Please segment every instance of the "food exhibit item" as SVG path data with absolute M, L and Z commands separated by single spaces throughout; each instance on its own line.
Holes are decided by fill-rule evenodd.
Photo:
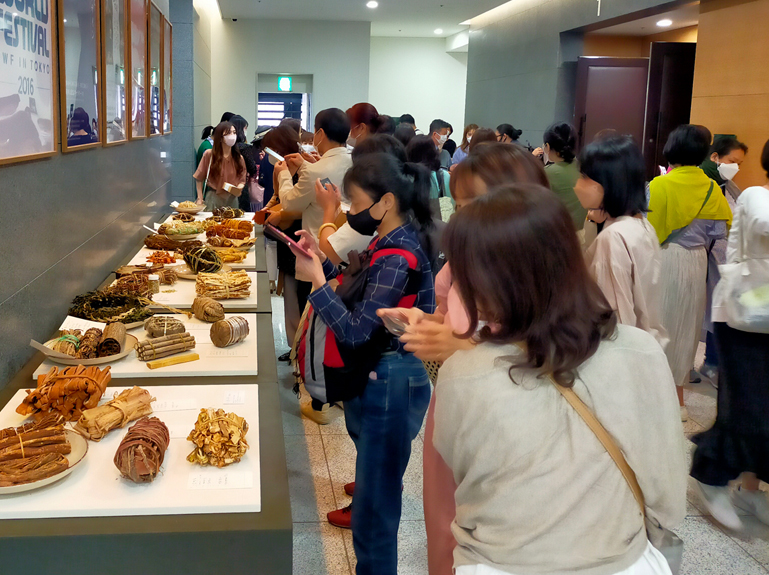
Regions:
M 249 231 L 235 229 L 227 227 L 222 224 L 217 224 L 206 229 L 206 236 L 209 238 L 216 236 L 222 236 L 231 239 L 236 239 L 243 240 L 250 237 L 251 232 Z
M 247 250 L 254 246 L 256 242 L 256 238 L 251 237 L 241 240 L 226 238 L 222 236 L 214 236 L 208 238 L 208 245 L 218 248 L 236 248 L 244 250 Z
M 195 449 L 188 455 L 187 460 L 191 463 L 221 467 L 240 461 L 245 454 L 249 447 L 245 437 L 248 430 L 248 425 L 245 419 L 233 413 L 227 413 L 222 409 L 209 409 L 201 409 L 193 429 L 187 439 L 195 444 Z
M 180 203 L 179 203 L 177 207 L 183 209 L 197 209 L 201 206 L 192 201 L 184 201 Z
M 78 296 L 73 300 L 73 304 L 68 313 L 72 316 L 93 321 L 108 323 L 119 321 L 123 323 L 131 323 L 145 320 L 154 314 L 147 306 L 152 302 L 134 295 L 116 295 L 99 291 L 92 291 Z
M 201 241 L 197 240 L 191 240 L 181 241 L 172 239 L 160 234 L 154 234 L 146 237 L 144 241 L 145 246 L 150 249 L 156 249 L 170 251 L 176 251 L 183 252 L 184 250 L 203 245 Z
M 148 361 L 162 358 L 190 350 L 195 348 L 195 338 L 187 332 L 168 335 L 155 338 L 148 339 L 137 344 L 136 349 L 138 358 L 142 361 Z
M 184 260 L 187 265 L 193 274 L 197 274 L 201 272 L 214 273 L 221 270 L 223 263 L 221 258 L 217 252 L 209 247 L 201 246 L 201 247 L 188 250 L 184 253 Z
M 203 233 L 209 225 L 207 223 L 200 221 L 188 222 L 174 221 L 162 224 L 158 229 L 158 233 L 168 236 L 183 235 L 193 235 Z
M 59 337 L 55 339 L 51 349 L 56 352 L 63 353 L 72 357 L 75 357 L 80 344 L 80 340 L 82 336 L 82 331 L 78 329 L 72 330 L 65 330 L 61 330 Z
M 170 441 L 170 433 L 167 426 L 157 417 L 146 417 L 136 422 L 128 431 L 119 445 L 114 458 L 114 463 L 123 477 L 135 483 L 145 483 L 152 482 L 158 474 Z
M 177 355 L 149 361 L 146 364 L 149 369 L 156 369 L 190 362 L 199 360 L 200 358 L 199 354 L 195 353 L 187 353 L 189 354 Z
M 104 404 L 84 411 L 73 428 L 90 440 L 99 441 L 112 430 L 124 426 L 131 421 L 141 418 L 152 413 L 151 402 L 155 400 L 147 390 L 135 386 L 125 390 L 111 400 Z
M 196 318 L 202 321 L 209 322 L 215 322 L 224 319 L 225 315 L 223 305 L 210 297 L 202 296 L 197 296 L 193 301 L 191 309 Z
M 163 336 L 184 333 L 186 329 L 183 323 L 178 319 L 166 316 L 154 316 L 146 321 L 144 324 L 144 328 L 150 338 L 155 338 Z
M 241 316 L 235 316 L 227 319 L 218 321 L 211 326 L 210 335 L 213 344 L 217 347 L 222 348 L 230 346 L 245 340 L 249 333 L 249 325 L 246 319 Z
M 64 419 L 61 415 L 52 413 L 41 418 L 36 422 L 27 423 L 16 428 L 12 427 L 0 430 L 0 487 L 5 487 L 30 483 L 45 479 L 66 470 L 70 465 L 64 455 L 70 453 L 72 448 L 66 437 L 64 429 Z
M 206 296 L 216 300 L 246 298 L 250 295 L 251 280 L 245 271 L 241 270 L 237 270 L 221 274 L 199 273 L 196 280 L 196 294 Z
M 146 260 L 151 263 L 162 264 L 172 264 L 176 263 L 176 259 L 174 255 L 167 251 L 159 250 L 154 252 L 150 255 L 146 256 Z
M 216 251 L 216 252 L 224 263 L 240 263 L 244 261 L 248 255 L 245 251 L 234 248 L 223 248 Z
M 103 331 L 102 335 L 97 348 L 97 356 L 101 358 L 116 355 L 122 352 L 126 339 L 126 325 L 119 322 L 114 322 L 107 325 Z
M 89 328 L 81 339 L 78 351 L 75 357 L 78 359 L 94 359 L 98 357 L 98 347 L 103 335 L 102 329 L 97 328 Z
M 225 228 L 235 230 L 251 232 L 253 231 L 254 227 L 253 223 L 245 220 L 230 219 L 224 220 L 219 224 Z
M 195 221 L 195 218 L 193 214 L 189 213 L 177 213 L 172 216 L 172 220 L 186 222 L 191 222 Z
M 212 216 L 215 218 L 227 219 L 231 219 L 240 218 L 244 216 L 245 212 L 239 208 L 225 207 L 222 207 L 213 209 Z
M 80 418 L 83 410 L 96 407 L 108 384 L 111 379 L 110 368 L 101 369 L 95 366 L 73 366 L 60 369 L 54 366 L 48 373 L 38 376 L 36 389 L 27 391 L 27 395 L 15 411 L 21 415 L 32 416 L 38 421 L 49 413 L 59 413 L 68 421 L 74 421 Z

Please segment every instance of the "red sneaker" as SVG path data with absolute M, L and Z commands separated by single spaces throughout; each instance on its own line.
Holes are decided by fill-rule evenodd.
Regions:
M 355 482 L 350 482 L 344 486 L 344 491 L 347 495 L 352 497 L 354 494 L 355 486 Z
M 340 528 L 351 529 L 351 516 L 352 504 L 345 507 L 328 513 L 327 516 L 328 522 L 332 525 Z

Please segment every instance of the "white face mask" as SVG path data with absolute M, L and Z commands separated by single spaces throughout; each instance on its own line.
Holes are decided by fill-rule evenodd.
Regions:
M 223 139 L 225 144 L 229 147 L 232 147 L 236 143 L 237 137 L 235 134 L 227 134 L 229 135 L 225 135 Z
M 441 146 L 443 146 L 446 142 L 448 139 L 448 135 L 439 135 L 438 141 L 438 145 Z
M 722 163 L 718 165 L 718 171 L 720 175 L 723 179 L 728 181 L 733 179 L 740 169 L 738 164 L 734 163 Z
M 314 145 L 310 144 L 304 144 L 301 146 L 303 151 L 309 154 L 316 151 L 316 147 Z
M 472 136 L 470 135 L 468 135 L 466 140 L 467 140 L 468 145 L 471 142 L 472 138 Z
M 544 163 L 546 166 L 549 162 L 549 155 L 546 149 L 546 148 L 543 147 L 543 157 Z

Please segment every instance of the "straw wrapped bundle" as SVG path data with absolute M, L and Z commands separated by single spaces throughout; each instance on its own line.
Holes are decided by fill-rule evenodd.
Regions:
M 252 222 L 247 221 L 243 220 L 231 219 L 221 221 L 220 225 L 228 229 L 243 231 L 249 232 L 249 234 L 253 231 L 254 227 Z
M 207 226 L 204 222 L 198 221 L 190 222 L 172 221 L 159 226 L 158 233 L 168 236 L 181 235 L 188 235 L 199 234 L 205 231 Z
M 78 359 L 94 359 L 98 357 L 98 353 L 97 350 L 103 334 L 102 330 L 95 328 L 89 328 L 80 341 L 80 345 L 77 353 L 75 357 Z
M 150 338 L 155 338 L 167 335 L 180 334 L 186 331 L 184 324 L 178 319 L 166 316 L 154 316 L 146 321 L 144 324 L 144 328 Z
M 38 376 L 36 389 L 27 391 L 27 395 L 16 410 L 20 415 L 31 416 L 38 420 L 50 412 L 58 412 L 68 421 L 73 421 L 79 419 L 83 410 L 96 407 L 108 384 L 111 379 L 110 368 L 100 369 L 95 366 L 73 366 L 62 369 L 53 366 L 47 374 Z
M 187 332 L 184 333 L 168 335 L 143 341 L 136 346 L 137 357 L 142 361 L 148 361 L 158 359 L 193 349 L 195 348 L 195 338 Z
M 241 270 L 220 274 L 199 273 L 196 280 L 196 294 L 203 295 L 217 300 L 247 298 L 250 294 L 251 280 L 245 271 Z
M 144 241 L 145 246 L 150 249 L 173 251 L 184 251 L 184 250 L 203 245 L 201 241 L 197 240 L 189 240 L 183 241 L 171 239 L 162 234 L 154 234 L 146 237 Z
M 152 482 L 158 474 L 170 441 L 170 434 L 166 425 L 156 417 L 151 417 L 140 420 L 130 428 L 118 447 L 114 459 L 114 463 L 123 477 L 137 483 L 145 483 Z
M 224 263 L 239 263 L 243 262 L 246 258 L 248 254 L 247 252 L 239 249 L 233 248 L 221 248 L 216 252 Z
M 198 296 L 193 301 L 191 309 L 196 318 L 202 321 L 211 322 L 215 322 L 224 319 L 225 315 L 222 304 L 209 297 L 203 296 Z
M 256 244 L 256 238 L 250 237 L 241 240 L 228 238 L 219 236 L 208 237 L 208 243 L 210 246 L 222 248 L 239 248 L 246 251 Z
M 213 344 L 217 347 L 224 348 L 242 341 L 249 335 L 249 325 L 246 319 L 241 316 L 236 316 L 224 320 L 218 321 L 211 326 L 210 335 Z
M 193 274 L 197 274 L 201 272 L 212 273 L 218 272 L 222 267 L 223 263 L 221 258 L 217 252 L 209 247 L 203 246 L 184 252 L 184 260 Z
M 222 224 L 217 224 L 206 229 L 206 235 L 209 239 L 214 236 L 222 236 L 231 239 L 236 239 L 243 240 L 250 237 L 251 232 L 249 231 L 235 229 L 229 228 Z
M 80 344 L 80 340 L 82 335 L 82 331 L 78 329 L 73 330 L 61 330 L 60 336 L 57 338 L 52 346 L 53 351 L 66 354 L 72 357 L 75 357 Z
M 75 430 L 79 432 L 90 440 L 99 441 L 110 431 L 119 427 L 121 428 L 131 421 L 141 418 L 152 413 L 151 402 L 155 400 L 148 391 L 135 386 L 122 392 L 116 397 L 105 404 L 94 408 L 85 410 L 74 426 Z
M 24 484 L 42 480 L 67 469 L 69 464 L 64 455 L 71 452 L 71 447 L 64 432 L 64 418 L 58 414 L 50 414 L 33 423 L 28 423 L 15 428 L 12 427 L 0 430 L 0 487 Z

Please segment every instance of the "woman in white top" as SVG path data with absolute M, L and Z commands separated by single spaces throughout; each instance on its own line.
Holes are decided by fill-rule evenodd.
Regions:
M 672 376 L 664 353 L 652 336 L 634 327 L 617 324 L 615 314 L 586 269 L 570 215 L 551 190 L 532 184 L 506 185 L 461 209 L 448 225 L 446 247 L 454 279 L 471 323 L 465 337 L 474 336 L 479 345 L 453 353 L 439 371 L 433 443 L 453 472 L 456 483 L 456 516 L 451 527 L 458 545 L 454 554 L 456 575 L 484 575 L 585 573 L 591 575 L 670 575 L 665 558 L 649 543 L 639 506 L 617 465 L 584 421 L 561 395 L 555 385 L 572 388 L 616 441 L 636 475 L 646 501 L 646 517 L 668 528 L 685 518 L 686 470 L 684 441 Z
M 584 149 L 579 160 L 581 175 L 576 184 L 574 190 L 582 206 L 589 210 L 601 210 L 607 215 L 602 232 L 586 248 L 585 259 L 590 272 L 622 324 L 635 326 L 653 335 L 664 349 L 667 343 L 666 332 L 660 321 L 661 307 L 661 260 L 659 244 L 654 229 L 644 217 L 647 205 L 644 174 L 645 166 L 643 157 L 631 137 L 624 136 L 595 141 Z
M 697 448 L 694 454 L 691 475 L 697 480 L 696 487 L 706 508 L 717 521 L 732 529 L 740 529 L 743 524 L 734 507 L 752 514 L 769 526 L 769 500 L 764 492 L 759 490 L 759 480 L 769 481 L 769 327 L 769 238 L 769 184 L 746 189 L 737 200 L 726 253 L 727 266 L 722 266 L 722 278 L 714 291 L 712 316 L 719 361 L 718 413 L 713 427 L 694 438 Z M 769 141 L 762 152 L 762 165 L 769 179 Z M 741 486 L 730 493 L 728 483 L 742 475 Z

